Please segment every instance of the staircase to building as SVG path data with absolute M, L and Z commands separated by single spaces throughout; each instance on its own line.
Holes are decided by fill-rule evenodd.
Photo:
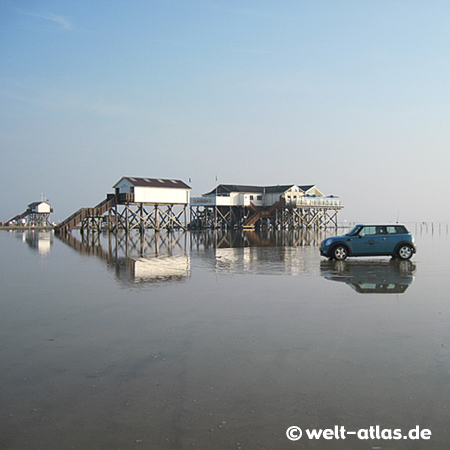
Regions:
M 285 204 L 284 199 L 280 199 L 280 200 L 271 205 L 268 209 L 264 210 L 256 206 L 250 201 L 250 207 L 254 212 L 243 224 L 243 229 L 254 229 L 255 225 L 258 220 L 264 217 L 272 217 L 273 213 L 275 209 L 284 205 Z
M 20 220 L 24 218 L 29 215 L 31 211 L 28 208 L 26 211 L 21 214 L 17 215 L 8 221 L 7 223 L 12 223 L 12 222 Z
M 111 208 L 116 205 L 116 198 L 115 194 L 107 194 L 107 197 L 101 202 L 94 207 L 88 208 L 81 208 L 74 213 L 63 221 L 57 225 L 56 225 L 54 229 L 56 233 L 64 235 L 68 233 L 74 229 L 78 226 L 87 218 L 96 218 L 100 217 L 106 213 Z

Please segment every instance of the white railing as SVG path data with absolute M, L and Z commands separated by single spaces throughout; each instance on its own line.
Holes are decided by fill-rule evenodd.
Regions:
M 300 196 L 295 199 L 291 199 L 287 198 L 286 201 L 287 204 L 299 207 L 340 207 L 341 203 L 340 199 L 336 197 L 318 197 Z
M 191 197 L 190 200 L 190 205 L 193 206 L 212 205 L 212 206 L 216 204 L 215 197 Z
M 323 197 L 301 196 L 292 197 L 286 196 L 286 205 L 294 206 L 299 208 L 304 207 L 341 207 L 341 200 L 337 197 Z M 238 198 L 233 198 L 222 196 L 218 196 L 216 197 L 213 196 L 209 197 L 192 197 L 190 200 L 190 206 L 244 206 L 248 206 L 251 201 L 258 206 L 261 206 L 259 201 L 246 199 L 242 205 L 237 202 Z M 266 204 L 263 206 L 271 206 Z

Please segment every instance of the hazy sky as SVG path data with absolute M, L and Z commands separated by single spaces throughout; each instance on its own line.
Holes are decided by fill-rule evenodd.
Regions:
M 55 209 L 53 220 L 63 219 L 80 207 L 98 204 L 122 176 L 191 179 L 192 195 L 197 196 L 214 188 L 216 175 L 219 183 L 256 184 L 316 184 L 324 193 L 339 195 L 345 207 L 338 220 L 450 221 L 450 188 L 450 1 L 379 0 L 329 1 L 311 0 L 248 0 L 46 1 L 0 0 L 0 165 L 1 185 L 0 220 L 7 220 L 44 194 Z

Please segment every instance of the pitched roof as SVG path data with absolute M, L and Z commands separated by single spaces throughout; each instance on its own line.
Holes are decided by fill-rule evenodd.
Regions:
M 267 193 L 282 193 L 286 191 L 291 188 L 295 184 L 292 184 L 288 185 L 282 185 L 270 186 L 264 187 L 264 192 Z
M 238 185 L 224 184 L 220 184 L 214 189 L 210 192 L 203 195 L 211 195 L 227 193 L 236 192 L 244 192 L 263 193 L 263 187 L 259 186 Z
M 305 192 L 314 187 L 316 185 L 299 185 L 297 186 Z
M 33 208 L 38 206 L 39 205 L 44 203 L 50 206 L 50 204 L 48 202 L 44 201 L 40 201 L 38 202 L 34 202 L 29 204 L 28 207 L 29 208 Z
M 304 192 L 316 185 L 299 185 L 291 184 L 287 185 L 265 186 L 257 186 L 239 185 L 219 184 L 216 188 L 209 192 L 205 194 L 203 194 L 204 196 L 220 194 L 235 192 L 250 193 L 283 193 L 289 189 L 293 186 L 297 186 Z
M 174 179 L 170 179 L 139 177 L 123 177 L 112 187 L 116 187 L 122 180 L 126 180 L 132 185 L 136 187 L 143 187 L 166 188 L 171 188 L 192 189 L 187 184 L 180 180 Z

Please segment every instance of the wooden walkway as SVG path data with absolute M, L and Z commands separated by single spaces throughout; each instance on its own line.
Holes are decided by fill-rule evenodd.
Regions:
M 113 194 L 108 194 L 105 200 L 104 200 L 94 207 L 92 208 L 81 208 L 77 211 L 67 218 L 62 222 L 55 226 L 55 232 L 58 234 L 64 235 L 68 233 L 77 227 L 83 225 L 83 221 L 84 222 L 90 219 L 95 219 L 101 217 L 113 207 L 116 205 L 116 196 Z

